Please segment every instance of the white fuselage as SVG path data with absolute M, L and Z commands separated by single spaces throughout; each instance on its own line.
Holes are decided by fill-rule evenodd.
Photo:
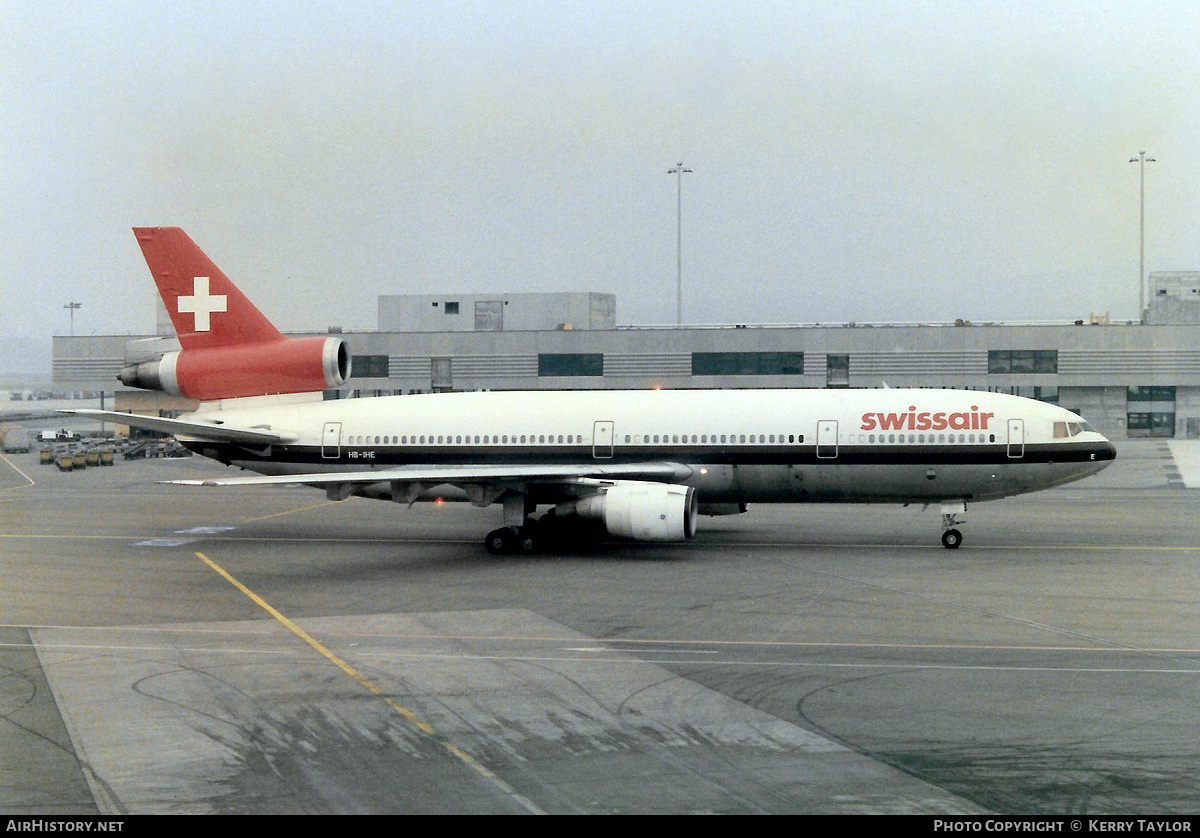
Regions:
M 828 501 L 851 502 L 981 500 L 1036 490 L 1082 478 L 1103 469 L 1114 457 L 1113 445 L 1076 415 L 1058 406 L 1013 396 L 975 391 L 910 389 L 828 390 L 710 390 L 470 392 L 320 401 L 311 396 L 238 399 L 205 403 L 193 418 L 287 434 L 292 443 L 260 447 L 183 440 L 203 455 L 264 474 L 364 471 L 410 466 L 671 463 L 680 467 L 672 482 L 695 487 L 702 503 Z M 553 486 L 528 490 L 536 502 L 556 503 Z M 429 494 L 450 496 L 447 487 L 432 487 Z

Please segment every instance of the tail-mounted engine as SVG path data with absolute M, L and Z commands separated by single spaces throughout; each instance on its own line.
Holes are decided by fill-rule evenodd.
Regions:
M 690 538 L 694 535 L 697 510 L 697 501 L 694 488 L 689 486 L 632 481 L 620 481 L 600 493 L 582 498 L 575 502 L 574 512 L 582 517 L 601 518 L 609 534 L 645 541 L 677 541 Z
M 251 396 L 312 392 L 338 387 L 349 377 L 351 366 L 350 352 L 343 339 L 330 337 L 311 337 L 203 348 L 191 348 L 168 353 L 159 360 L 126 366 L 117 378 L 127 386 L 162 391 L 203 401 Z

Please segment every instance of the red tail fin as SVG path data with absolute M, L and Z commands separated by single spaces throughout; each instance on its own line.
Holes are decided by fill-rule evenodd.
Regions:
M 283 340 L 283 336 L 191 239 L 182 229 L 173 227 L 134 228 L 135 234 L 184 350 Z
M 324 337 L 290 338 L 282 335 L 180 228 L 133 228 L 179 338 L 182 350 L 166 353 L 161 359 L 125 367 L 118 378 L 128 386 L 161 390 L 204 401 L 264 395 L 317 392 L 342 385 L 350 373 L 350 354 L 341 338 Z

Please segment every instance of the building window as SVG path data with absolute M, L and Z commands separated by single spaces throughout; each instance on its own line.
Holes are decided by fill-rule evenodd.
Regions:
M 803 352 L 734 352 L 716 353 L 694 352 L 692 356 L 692 375 L 803 375 Z
M 452 365 L 452 358 L 436 358 L 431 358 L 431 387 L 434 392 L 442 392 L 451 390 L 453 386 Z
M 351 370 L 351 378 L 387 378 L 389 374 L 389 357 L 385 355 L 354 355 Z
M 603 355 L 599 353 L 539 353 L 538 358 L 538 375 L 542 377 L 565 376 L 603 376 Z
M 446 301 L 444 304 L 444 313 L 447 315 L 455 315 L 459 314 L 459 301 Z
M 503 301 L 475 301 L 475 331 L 503 331 Z
M 1057 350 L 1014 350 L 988 350 L 988 374 L 1057 374 Z
M 1048 386 L 1038 385 L 1036 386 L 1018 386 L 1005 388 L 1001 387 L 989 388 L 992 392 L 1010 393 L 1010 394 L 1054 404 L 1059 404 L 1058 386 Z
M 1127 390 L 1127 401 L 1134 402 L 1163 402 L 1174 403 L 1176 398 L 1175 386 L 1129 386 Z
M 1175 418 L 1175 412 L 1156 412 L 1127 412 L 1127 433 L 1130 438 L 1147 437 L 1170 438 L 1174 436 Z
M 826 358 L 827 378 L 826 386 L 833 388 L 849 386 L 849 374 L 850 360 L 848 354 L 828 354 Z

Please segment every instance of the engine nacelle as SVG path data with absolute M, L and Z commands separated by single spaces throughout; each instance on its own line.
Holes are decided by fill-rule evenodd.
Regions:
M 314 392 L 341 386 L 350 375 L 351 364 L 349 349 L 341 338 L 312 337 L 203 348 L 193 348 L 167 353 L 159 360 L 125 367 L 117 378 L 127 386 L 163 391 L 203 401 L 252 396 Z
M 602 493 L 581 498 L 575 504 L 575 513 L 581 516 L 602 519 L 606 530 L 611 534 L 646 541 L 677 541 L 690 538 L 694 535 L 697 510 L 697 502 L 694 488 L 688 486 L 632 481 L 621 481 L 609 487 Z

